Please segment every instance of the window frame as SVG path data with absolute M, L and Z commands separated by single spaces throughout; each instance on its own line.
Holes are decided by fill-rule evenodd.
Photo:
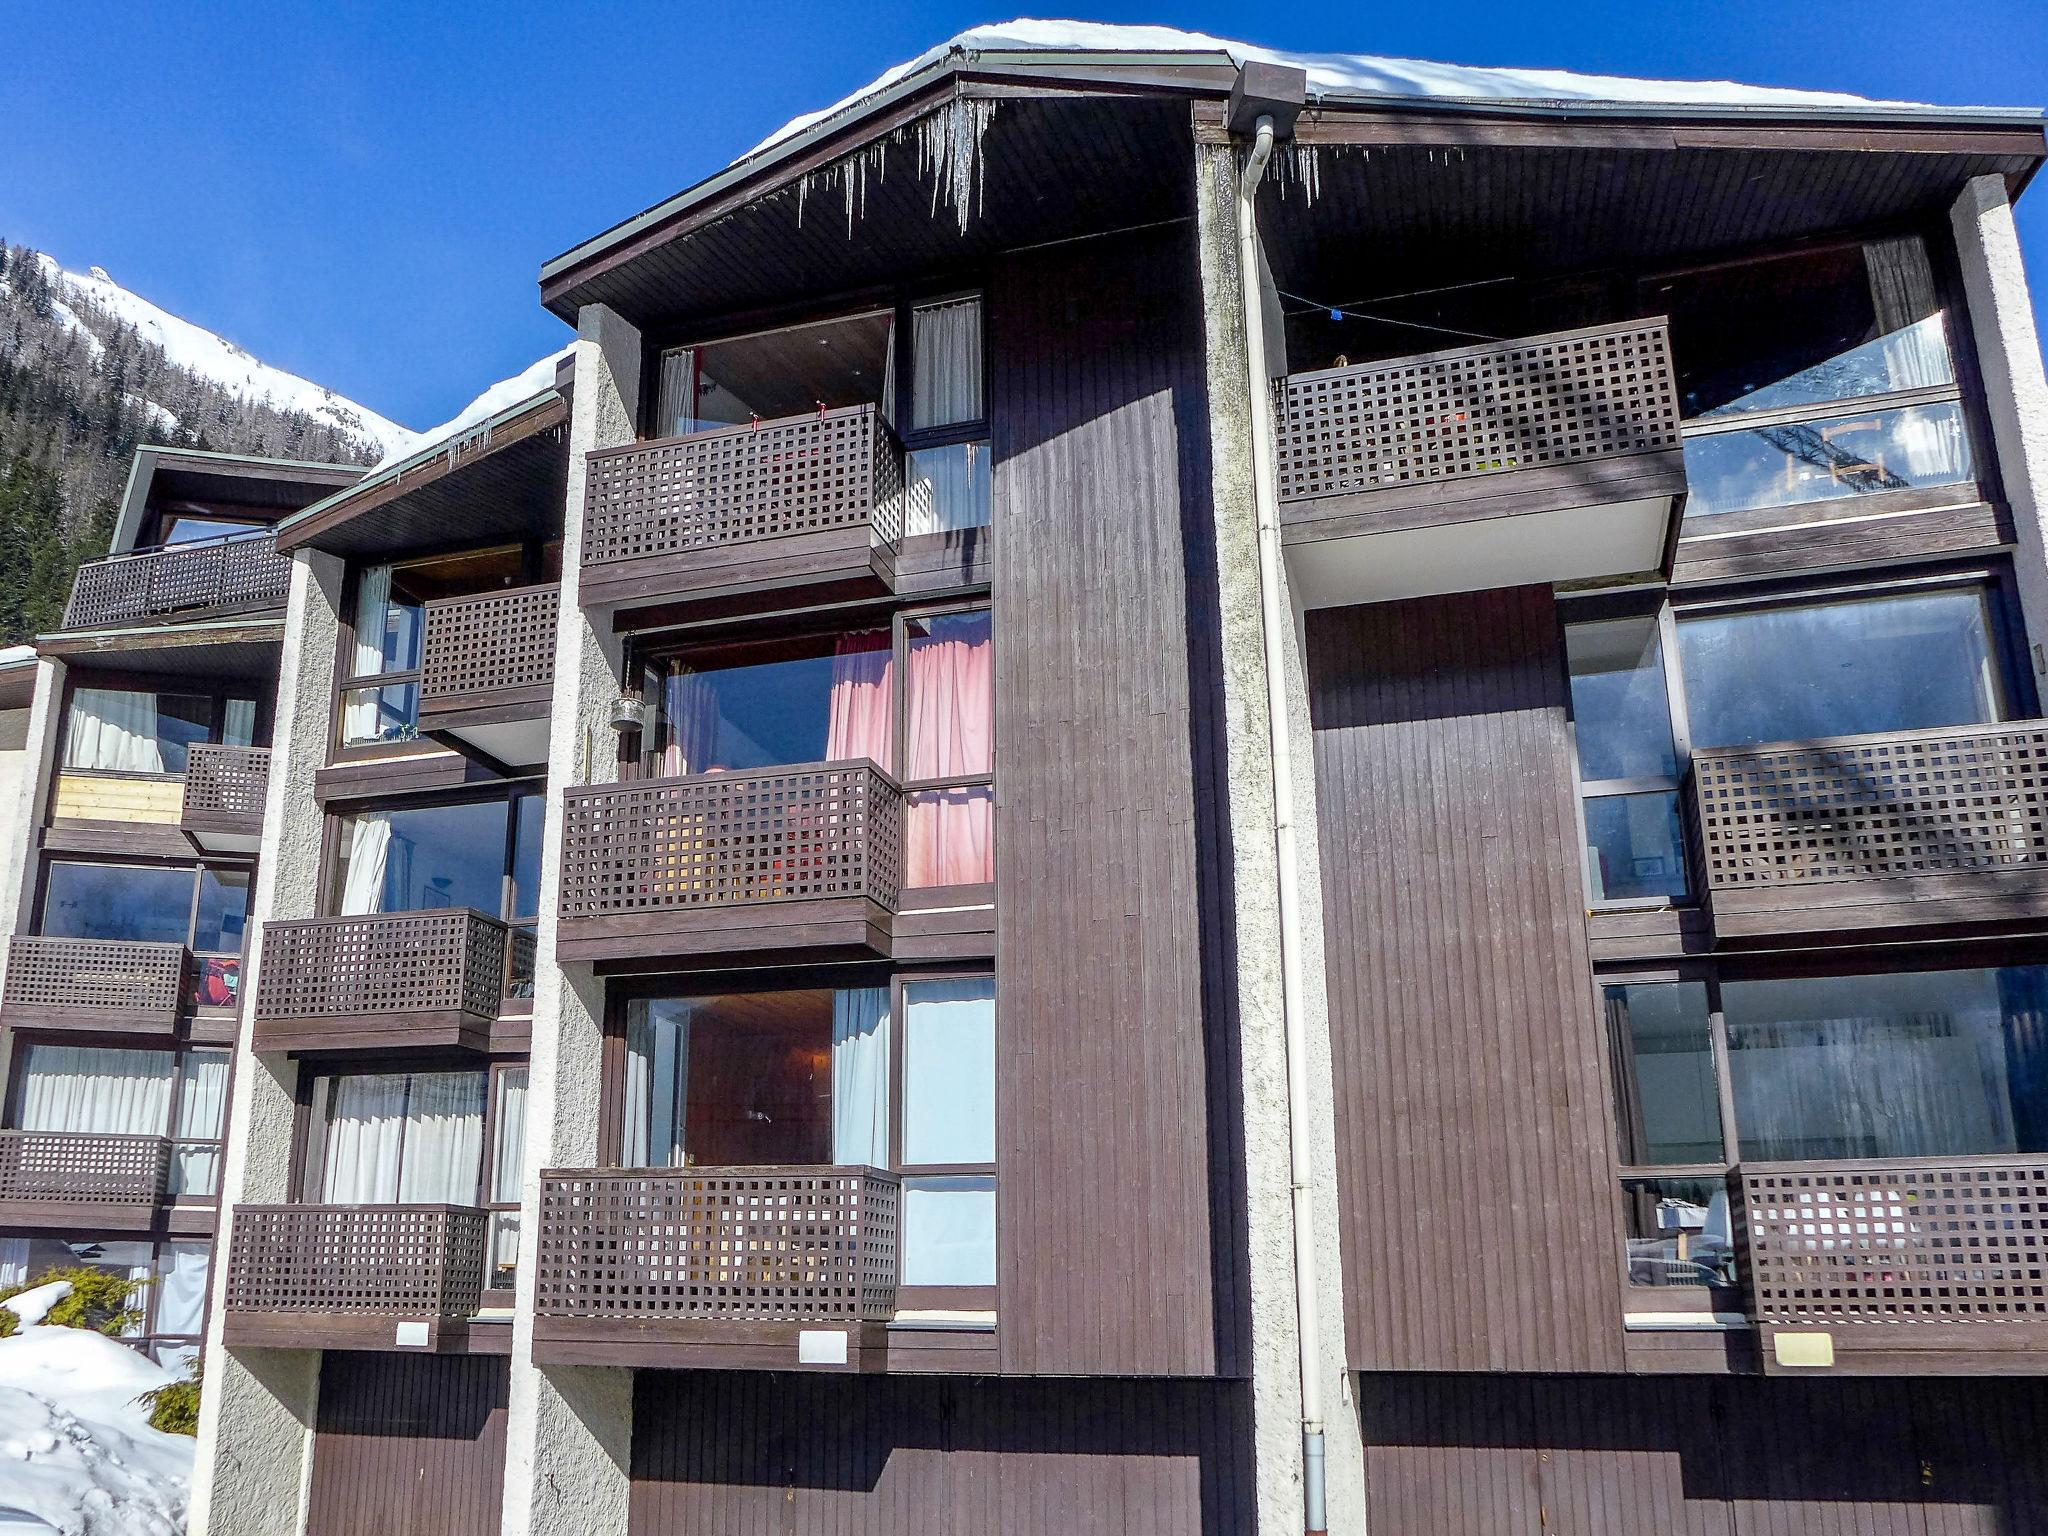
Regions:
M 374 1064 L 330 1056 L 308 1063 L 299 1076 L 293 1153 L 288 1174 L 291 1203 L 315 1206 L 330 1203 L 316 1199 L 309 1183 L 315 1164 L 312 1156 L 326 1128 L 321 1109 L 320 1083 L 340 1078 L 403 1075 L 408 1080 L 395 1163 L 397 1178 L 402 1185 L 406 1146 L 412 1129 L 412 1079 L 424 1075 L 483 1075 L 484 1091 L 477 1176 L 472 1199 L 466 1202 L 433 1202 L 459 1205 L 466 1209 L 484 1209 L 482 1198 L 487 1192 L 494 1126 L 495 1062 L 476 1058 L 460 1059 L 443 1055 L 425 1056 L 402 1055 L 378 1059 Z
M 920 984 L 961 980 L 986 980 L 991 984 L 992 1004 L 999 1006 L 999 992 L 992 963 L 893 973 L 890 979 L 890 1015 L 894 1023 L 889 1075 L 889 1133 L 890 1170 L 899 1182 L 899 1259 L 898 1310 L 996 1311 L 1000 1273 L 1000 1207 L 1002 1182 L 997 1159 L 984 1163 L 907 1163 L 903 1151 L 905 1080 L 909 1054 L 907 989 Z M 900 1186 L 914 1178 L 986 1177 L 993 1183 L 997 1210 L 997 1283 L 983 1286 L 938 1286 L 905 1284 L 900 1277 L 904 1202 Z M 998 1067 L 994 1087 L 998 1105 L 996 1116 L 1000 1125 L 1001 1074 Z M 997 1060 L 1001 1060 L 1000 1015 L 995 1023 Z
M 253 746 L 269 747 L 274 724 L 275 688 L 260 681 L 115 670 L 86 672 L 73 668 L 65 679 L 61 713 L 62 729 L 55 746 L 52 775 L 160 782 L 183 779 L 183 772 L 154 772 L 70 766 L 66 763 L 76 694 L 81 689 L 169 695 L 208 699 L 210 706 L 205 745 L 224 745 L 228 702 L 240 700 L 254 703 Z

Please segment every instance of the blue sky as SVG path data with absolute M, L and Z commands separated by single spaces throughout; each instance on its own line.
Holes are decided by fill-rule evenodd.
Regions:
M 100 264 L 125 286 L 285 367 L 417 428 L 445 419 L 482 387 L 565 341 L 566 329 L 538 308 L 535 279 L 542 260 L 713 171 L 791 117 L 837 99 L 889 66 L 967 26 L 1016 14 L 938 2 L 910 6 L 581 4 L 538 7 L 296 0 L 98 7 L 11 0 L 0 23 L 0 236 L 47 250 L 73 269 Z M 2037 0 L 1780 0 L 1637 0 L 1542 4 L 1497 0 L 1459 5 L 1229 7 L 1192 0 L 1176 6 L 1090 5 L 1088 19 L 1163 23 L 1284 47 L 1810 87 L 1948 103 L 2048 105 L 2048 29 Z M 2048 178 L 2020 206 L 2036 293 L 2048 288 Z

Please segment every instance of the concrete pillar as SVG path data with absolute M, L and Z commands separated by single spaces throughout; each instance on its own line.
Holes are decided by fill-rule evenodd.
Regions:
M 324 819 L 314 811 L 313 777 L 328 758 L 344 567 L 338 558 L 302 550 L 294 561 L 287 607 L 264 824 L 243 967 L 243 1007 L 227 1124 L 220 1221 L 210 1281 L 212 1295 L 206 1342 L 207 1377 L 202 1402 L 188 1536 L 295 1536 L 304 1529 L 320 1362 L 319 1350 L 229 1349 L 222 1340 L 227 1262 L 236 1204 L 288 1201 L 298 1066 L 284 1053 L 264 1056 L 252 1049 L 253 999 L 260 974 L 262 935 L 268 923 L 316 915 Z
M 592 1166 L 598 1156 L 604 987 L 588 964 L 560 965 L 555 960 L 563 788 L 615 778 L 617 735 L 609 720 L 619 693 L 620 645 L 607 624 L 591 622 L 578 600 L 586 453 L 634 439 L 641 364 L 640 334 L 605 306 L 586 306 L 579 315 L 569 439 L 569 462 L 540 901 L 521 1226 L 525 1247 L 517 1276 L 502 1530 L 505 1536 L 614 1536 L 625 1529 L 632 1439 L 632 1371 L 625 1369 L 540 1367 L 531 1359 L 537 1275 L 531 1257 L 539 1229 L 539 1174 L 542 1168 Z
M 1269 407 L 1249 389 L 1234 206 L 1239 157 L 1230 146 L 1201 145 L 1196 150 L 1200 271 L 1203 292 L 1222 655 L 1242 1067 L 1252 1318 L 1252 1373 L 1259 1531 L 1276 1536 L 1302 1530 L 1299 1333 L 1294 1283 L 1292 1193 L 1267 683 L 1252 479 L 1251 409 Z M 1290 625 L 1286 682 L 1293 762 L 1315 1171 L 1314 1209 L 1330 1531 L 1364 1531 L 1363 1450 L 1345 1361 L 1330 1060 L 1312 747 L 1297 621 Z
M 1971 180 L 1953 206 L 1951 216 L 1972 332 L 1982 372 L 1999 469 L 2014 523 L 2016 578 L 2037 681 L 2048 682 L 2048 386 L 2011 206 L 2003 178 L 1988 174 Z
M 19 773 L 12 796 L 0 805 L 0 939 L 32 931 L 36 834 L 64 738 L 66 722 L 61 709 L 67 677 L 66 663 L 47 657 L 39 660 Z

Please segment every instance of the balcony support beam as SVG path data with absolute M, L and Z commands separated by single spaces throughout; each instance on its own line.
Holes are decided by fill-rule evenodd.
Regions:
M 304 1529 L 304 1500 L 309 1481 L 321 1355 L 317 1349 L 240 1349 L 230 1347 L 224 1337 L 228 1264 L 214 1264 L 206 1346 L 208 1370 L 194 1470 L 189 1536 L 295 1536 Z M 245 995 L 253 995 L 260 978 L 263 929 L 272 922 L 313 916 L 321 870 L 322 818 L 286 814 L 286 808 L 313 804 L 313 775 L 326 758 L 338 646 L 343 565 L 337 557 L 306 551 L 295 557 L 291 578 L 262 845 L 245 954 Z M 289 1201 L 298 1065 L 287 1054 L 258 1055 L 253 1048 L 253 1010 L 244 1010 L 240 1054 L 229 1107 L 218 1252 L 225 1253 L 233 1239 L 234 1204 Z
M 557 615 L 544 850 L 542 863 L 521 1224 L 523 1234 L 538 1232 L 541 1168 L 597 1164 L 605 987 L 589 963 L 556 964 L 564 787 L 615 780 L 618 734 L 611 722 L 620 690 L 621 641 L 591 622 L 579 595 L 588 453 L 633 441 L 639 417 L 641 334 L 604 305 L 581 310 L 575 347 L 560 601 Z M 518 1272 L 508 1407 L 502 1536 L 608 1536 L 627 1527 L 633 1416 L 632 1372 L 589 1367 L 537 1367 L 533 1358 L 535 1267 L 523 1254 Z

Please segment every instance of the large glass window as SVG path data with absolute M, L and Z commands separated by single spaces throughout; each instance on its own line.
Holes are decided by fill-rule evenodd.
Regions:
M 1934 278 L 1922 240 L 1909 236 L 1710 269 L 1652 285 L 1649 303 L 1672 317 L 1674 357 L 1687 424 L 1688 519 L 1969 480 L 1973 467 Z
M 516 546 L 400 564 L 365 567 L 356 572 L 349 645 L 346 651 L 340 702 L 340 742 L 345 747 L 412 740 L 418 736 L 418 696 L 425 603 L 431 599 L 480 593 L 519 584 L 527 571 L 526 551 Z
M 893 314 L 885 310 L 663 351 L 656 386 L 654 435 L 664 437 L 815 413 L 820 409 L 881 403 L 886 414 L 893 409 Z
M 1729 1067 L 1741 1156 L 1755 1161 L 1952 1156 L 2048 1152 L 2048 966 L 1726 982 L 1720 988 L 1727 1021 Z
M 990 520 L 991 466 L 985 407 L 982 302 L 976 295 L 918 306 L 911 313 L 912 352 L 909 402 L 905 438 L 907 444 L 905 534 L 914 536 L 986 526 Z
M 156 1050 L 29 1042 L 18 1049 L 9 1100 L 9 1124 L 12 1129 L 63 1133 L 168 1136 L 174 1140 L 169 1189 L 174 1197 L 206 1198 L 216 1195 L 230 1053 L 224 1049 Z
M 82 1266 L 114 1275 L 132 1284 L 127 1304 L 139 1313 L 138 1321 L 122 1333 L 170 1371 L 179 1371 L 197 1352 L 204 1309 L 211 1245 L 203 1241 L 174 1241 L 155 1244 L 146 1241 L 24 1236 L 0 1238 L 0 1288 L 27 1286 L 52 1271 Z
M 318 1077 L 314 1084 L 311 1140 L 305 1170 L 305 1199 L 314 1204 L 434 1204 L 475 1205 L 479 1201 L 487 1072 L 479 1071 L 350 1074 Z
M 501 915 L 506 899 L 509 802 L 503 798 L 361 813 L 342 820 L 334 902 L 340 916 L 470 907 L 491 916 Z
M 41 931 L 45 936 L 137 942 L 186 943 L 190 937 L 197 870 L 191 866 L 122 865 L 53 861 L 47 869 Z
M 1694 747 L 1738 746 L 1976 723 L 1998 719 L 2002 708 L 1990 615 L 1983 587 L 1901 592 L 1823 602 L 1679 615 L 1677 626 L 1691 740 Z
M 63 765 L 68 770 L 182 775 L 186 770 L 191 746 L 208 743 L 253 744 L 256 706 L 254 699 L 127 689 L 81 687 L 74 690 L 69 703 Z

